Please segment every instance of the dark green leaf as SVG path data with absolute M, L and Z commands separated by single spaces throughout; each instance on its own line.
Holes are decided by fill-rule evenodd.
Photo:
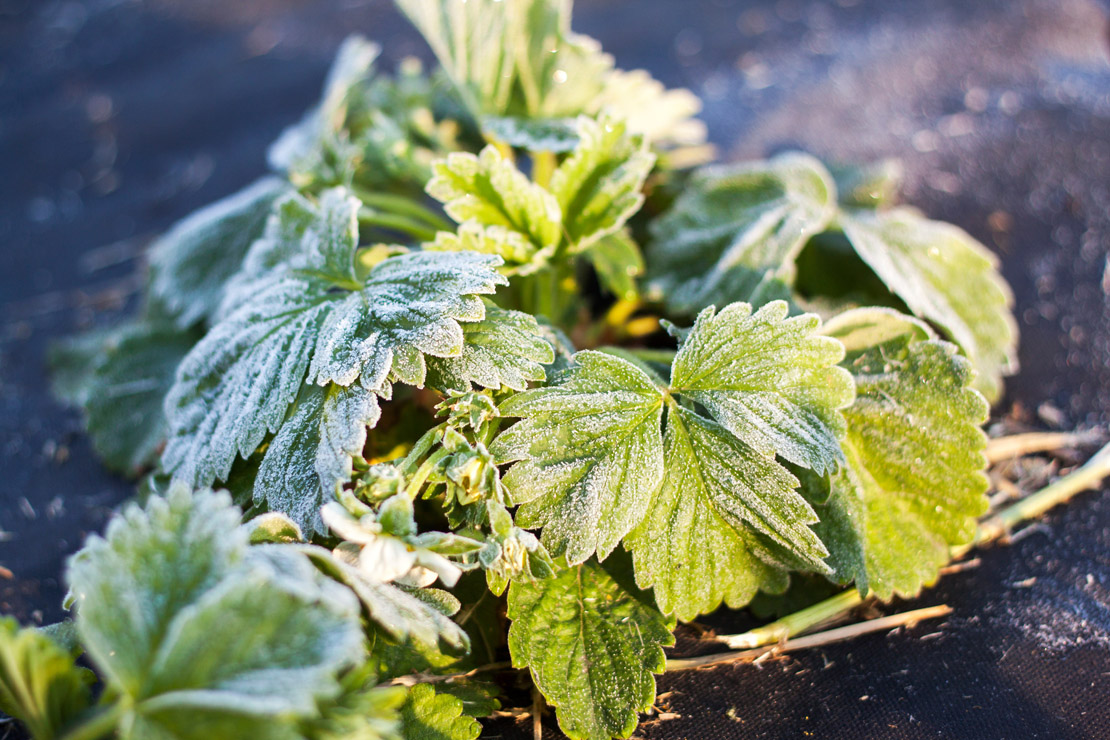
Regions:
M 666 665 L 662 648 L 673 643 L 672 624 L 655 608 L 649 593 L 637 590 L 632 580 L 628 556 L 619 552 L 601 565 L 594 560 L 563 570 L 554 578 L 530 584 L 512 583 L 509 592 L 509 644 L 514 666 L 528 667 L 537 686 L 556 709 L 561 730 L 574 740 L 608 740 L 612 737 L 628 737 L 637 725 L 639 712 L 649 709 L 655 697 L 654 673 L 661 673 Z

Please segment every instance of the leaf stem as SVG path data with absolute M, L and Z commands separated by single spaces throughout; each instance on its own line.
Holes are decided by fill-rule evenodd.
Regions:
M 818 625 L 840 617 L 861 604 L 863 600 L 858 590 L 851 589 L 756 629 L 741 634 L 718 637 L 732 649 L 748 649 L 775 644 L 811 629 Z
M 406 493 L 410 498 L 415 499 L 421 489 L 439 462 L 451 453 L 442 447 L 425 460 L 412 476 L 406 488 Z
M 358 218 L 360 225 L 370 227 L 378 227 L 406 234 L 420 241 L 430 241 L 435 238 L 436 230 L 425 224 L 405 216 L 387 213 L 364 207 L 359 211 Z
M 441 231 L 454 231 L 456 227 L 452 222 L 413 199 L 408 197 L 390 193 L 376 192 L 356 187 L 354 193 L 364 205 L 377 212 L 383 212 L 406 216 L 420 221 Z
M 1102 448 L 1084 465 L 1033 494 L 989 517 L 981 523 L 971 544 L 958 548 L 953 548 L 953 558 L 961 557 L 974 547 L 1002 538 L 1015 526 L 1022 522 L 1039 517 L 1051 509 L 1069 500 L 1077 494 L 1098 486 L 1110 473 L 1110 443 Z
M 551 178 L 557 167 L 557 159 L 554 153 L 550 151 L 536 151 L 531 154 L 532 162 L 532 178 L 535 183 L 546 189 L 549 186 Z

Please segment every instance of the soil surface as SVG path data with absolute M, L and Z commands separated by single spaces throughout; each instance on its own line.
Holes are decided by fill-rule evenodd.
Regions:
M 703 97 L 711 137 L 726 158 L 760 157 L 792 147 L 835 160 L 900 157 L 907 171 L 905 198 L 932 216 L 956 222 L 999 253 L 1014 291 L 1022 338 L 1020 372 L 999 408 L 1041 428 L 1107 424 L 1110 413 L 1110 4 L 1084 0 L 577 0 L 575 28 L 598 38 L 624 68 L 644 67 L 671 86 L 688 86 Z M 36 624 L 61 619 L 63 562 L 130 492 L 131 483 L 103 471 L 82 434 L 78 414 L 59 405 L 50 394 L 44 354 L 52 341 L 90 326 L 108 323 L 135 303 L 145 245 L 176 219 L 243 186 L 264 172 L 265 147 L 315 100 L 334 49 L 346 34 L 359 31 L 383 43 L 387 68 L 405 55 L 429 55 L 386 0 L 0 0 L 0 543 L 0 612 Z M 1020 541 L 984 551 L 979 568 L 950 576 L 907 607 L 945 603 L 955 610 L 947 619 L 748 666 L 666 675 L 658 680 L 662 707 L 677 717 L 647 721 L 636 736 L 655 740 L 826 737 L 1010 739 L 1110 738 L 1110 498 L 1089 493 L 1047 518 Z M 504 720 L 488 724 L 486 737 L 531 738 L 531 724 Z M 744 613 L 725 613 L 706 621 L 723 632 L 750 624 Z M 549 716 L 545 737 L 561 737 Z

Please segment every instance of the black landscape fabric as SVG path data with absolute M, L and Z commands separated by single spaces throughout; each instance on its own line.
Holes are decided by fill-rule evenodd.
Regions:
M 645 67 L 669 86 L 688 86 L 703 98 L 710 135 L 727 160 L 801 148 L 835 162 L 898 156 L 906 167 L 905 199 L 931 216 L 957 223 L 996 251 L 1016 294 L 1023 366 L 999 408 L 1042 426 L 1106 425 L 1110 417 L 1110 6 L 1091 0 L 577 0 L 576 29 L 599 38 L 624 68 Z M 51 398 L 44 358 L 50 342 L 133 308 L 144 245 L 174 220 L 249 183 L 265 170 L 265 147 L 315 100 L 331 57 L 344 35 L 360 31 L 383 43 L 386 68 L 405 55 L 428 53 L 386 0 L 324 0 L 319 2 L 176 0 L 0 0 L 0 531 L 0 612 L 34 624 L 61 619 L 63 561 L 133 488 L 103 470 L 81 433 L 78 416 Z M 905 608 L 945 603 L 955 610 L 947 618 L 761 663 L 666 675 L 657 681 L 668 720 L 647 718 L 635 736 L 652 739 L 841 738 L 1070 739 L 1110 736 L 1110 496 L 1091 493 L 1049 516 L 1018 542 L 982 551 L 980 567 L 950 576 Z M 532 738 L 531 722 L 489 721 L 484 738 Z M 730 633 L 753 623 L 746 613 L 723 613 L 706 622 Z M 549 716 L 544 737 L 562 737 Z

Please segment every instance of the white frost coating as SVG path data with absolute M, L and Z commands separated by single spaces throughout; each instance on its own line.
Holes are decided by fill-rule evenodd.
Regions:
M 753 314 L 748 303 L 729 304 L 718 315 L 712 307 L 702 312 L 674 360 L 672 380 L 673 390 L 705 406 L 723 426 L 746 443 L 767 454 L 778 454 L 790 461 L 822 473 L 832 471 L 843 459 L 838 440 L 843 435 L 844 421 L 838 410 L 851 403 L 855 388 L 848 372 L 837 366 L 845 351 L 839 341 L 815 334 L 821 321 L 813 314 L 787 318 L 787 304 L 774 301 Z
M 621 358 L 585 350 L 575 356 L 575 364 L 559 385 L 530 391 L 511 397 L 501 408 L 502 415 L 525 417 L 497 438 L 491 451 L 501 462 L 518 461 L 503 480 L 515 503 L 523 504 L 516 515 L 520 527 L 544 526 L 543 541 L 555 553 L 565 553 L 569 563 L 581 563 L 595 551 L 604 558 L 643 517 L 652 494 L 657 490 L 663 473 L 663 453 L 660 427 L 662 416 L 662 394 L 645 372 Z
M 997 270 L 997 258 L 967 233 L 950 224 L 928 220 L 912 209 L 900 208 L 875 214 L 859 212 L 842 218 L 845 234 L 859 255 L 895 294 L 919 317 L 934 322 L 965 351 L 979 372 L 975 387 L 992 400 L 1001 392 L 1001 378 L 1016 371 L 1017 326 L 1010 311 L 1013 301 L 1010 288 Z
M 701 168 L 669 212 L 653 224 L 648 254 L 652 269 L 651 286 L 677 307 L 687 311 L 692 306 L 702 307 L 724 294 L 730 272 L 738 267 L 757 272 L 768 270 L 788 282 L 794 275 L 794 260 L 807 241 L 827 227 L 837 212 L 836 184 L 826 168 L 817 159 L 802 153 L 787 153 L 768 160 Z
M 336 425 L 321 432 L 322 394 L 307 408 L 293 411 L 297 424 L 290 428 L 285 416 L 306 379 L 320 386 L 350 386 L 365 372 L 361 386 L 387 396 L 386 380 L 396 351 L 413 349 L 442 356 L 459 355 L 464 342 L 460 322 L 477 321 L 485 315 L 480 295 L 492 293 L 507 280 L 496 271 L 500 257 L 467 253 L 441 254 L 413 253 L 391 257 L 375 266 L 361 288 L 353 291 L 353 257 L 357 244 L 356 202 L 340 189 L 323 193 L 318 207 L 297 194 L 280 202 L 263 239 L 255 244 L 240 279 L 229 290 L 225 305 L 231 311 L 183 360 L 165 405 L 170 432 L 162 464 L 177 478 L 199 485 L 226 478 L 236 456 L 249 457 L 268 434 L 284 429 L 274 443 L 283 456 L 293 455 L 284 471 L 264 462 L 258 494 L 270 501 L 272 491 L 286 491 L 279 497 L 296 511 L 283 509 L 308 530 L 316 529 L 319 498 L 309 497 L 315 506 L 293 496 L 317 465 L 331 478 L 357 440 L 356 416 L 371 424 L 377 420 L 376 400 L 360 394 L 357 411 L 335 407 Z M 342 443 L 341 450 L 318 452 L 307 443 L 309 435 L 322 444 Z

